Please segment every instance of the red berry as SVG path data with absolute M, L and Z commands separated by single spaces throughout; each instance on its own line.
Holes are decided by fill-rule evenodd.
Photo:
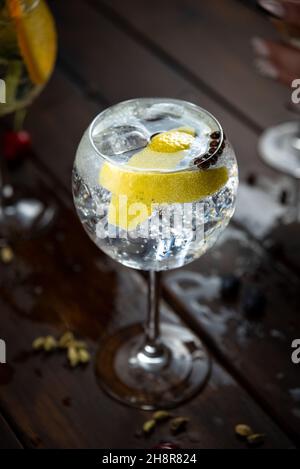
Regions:
M 18 132 L 13 131 L 9 131 L 4 134 L 3 141 L 3 154 L 6 160 L 14 160 L 26 156 L 31 149 L 31 138 L 28 132 L 23 130 Z

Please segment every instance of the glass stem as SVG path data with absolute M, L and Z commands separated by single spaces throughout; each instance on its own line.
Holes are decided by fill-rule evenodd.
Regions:
M 160 278 L 161 274 L 159 272 L 149 271 L 148 288 L 148 313 L 145 325 L 145 342 L 149 345 L 155 347 L 159 341 L 160 331 L 159 321 L 160 317 L 159 307 L 160 291 Z
M 168 362 L 169 354 L 167 347 L 160 341 L 160 313 L 159 309 L 160 293 L 160 281 L 161 275 L 159 272 L 149 271 L 148 290 L 148 313 L 144 328 L 145 334 L 143 345 L 138 355 L 139 361 L 141 365 L 150 369 L 156 370 L 164 366 Z

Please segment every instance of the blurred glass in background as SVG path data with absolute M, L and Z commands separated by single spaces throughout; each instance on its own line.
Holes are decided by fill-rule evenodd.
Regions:
M 17 189 L 12 186 L 6 167 L 5 160 L 12 160 L 20 155 L 30 151 L 31 143 L 30 135 L 23 130 L 23 122 L 27 108 L 44 87 L 52 73 L 55 63 L 57 51 L 57 37 L 53 18 L 45 0 L 0 0 L 0 76 L 2 83 L 3 98 L 0 104 L 0 117 L 14 112 L 14 128 L 4 134 L 1 149 L 0 228 L 0 237 L 8 240 L 20 235 L 29 236 L 48 225 L 54 216 L 54 208 L 40 198 L 23 189 L 18 185 Z

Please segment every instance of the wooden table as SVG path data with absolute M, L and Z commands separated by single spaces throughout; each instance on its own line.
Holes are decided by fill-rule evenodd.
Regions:
M 31 108 L 26 125 L 33 135 L 35 154 L 22 170 L 22 177 L 34 181 L 43 193 L 49 192 L 59 206 L 59 215 L 52 229 L 35 240 L 18 242 L 13 245 L 15 258 L 9 265 L 0 264 L 0 335 L 7 343 L 7 365 L 0 365 L 0 448 L 151 448 L 162 439 L 171 440 L 167 428 L 162 427 L 148 438 L 137 438 L 136 432 L 148 417 L 147 412 L 129 409 L 108 398 L 97 385 L 92 364 L 71 371 L 63 354 L 47 356 L 31 353 L 31 343 L 36 336 L 51 334 L 57 335 L 69 328 L 86 340 L 93 355 L 103 333 L 129 323 L 143 320 L 145 312 L 145 281 L 137 272 L 129 272 L 106 257 L 89 241 L 74 213 L 70 189 L 70 176 L 77 144 L 93 116 L 110 104 L 137 96 L 167 96 L 190 100 L 208 109 L 220 119 L 237 152 L 242 181 L 251 173 L 266 175 L 275 181 L 278 175 L 263 165 L 257 154 L 257 139 L 264 127 L 293 117 L 283 106 L 289 98 L 289 90 L 258 76 L 253 67 L 250 40 L 253 35 L 274 36 L 273 28 L 252 2 L 234 0 L 201 2 L 197 0 L 74 0 L 67 2 L 52 0 L 50 4 L 56 16 L 60 41 L 58 65 L 50 83 Z M 165 276 L 163 312 L 170 321 L 184 322 L 200 336 L 210 351 L 213 363 L 211 376 L 204 390 L 192 400 L 176 410 L 176 414 L 191 417 L 190 431 L 176 438 L 182 448 L 245 448 L 246 444 L 235 437 L 234 426 L 243 422 L 266 435 L 263 448 L 292 448 L 300 444 L 300 368 L 291 362 L 291 341 L 300 336 L 299 297 L 299 264 L 291 264 L 282 253 L 276 254 L 234 222 L 216 248 L 195 263 Z M 203 287 L 204 275 L 207 282 L 229 272 L 239 272 L 243 288 L 238 298 L 227 300 L 219 296 L 208 298 Z M 267 298 L 266 313 L 258 320 L 246 318 L 242 306 L 243 290 L 254 284 L 263 289 Z

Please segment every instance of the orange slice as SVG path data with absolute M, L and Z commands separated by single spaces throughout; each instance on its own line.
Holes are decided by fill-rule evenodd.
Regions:
M 21 0 L 6 0 L 9 13 L 14 22 L 16 30 L 19 47 L 31 80 L 35 85 L 41 85 L 45 83 L 51 75 L 55 63 L 57 48 L 57 40 L 56 31 L 52 15 L 47 5 L 44 0 L 38 0 L 36 7 L 33 2 L 32 8 L 24 11 Z

